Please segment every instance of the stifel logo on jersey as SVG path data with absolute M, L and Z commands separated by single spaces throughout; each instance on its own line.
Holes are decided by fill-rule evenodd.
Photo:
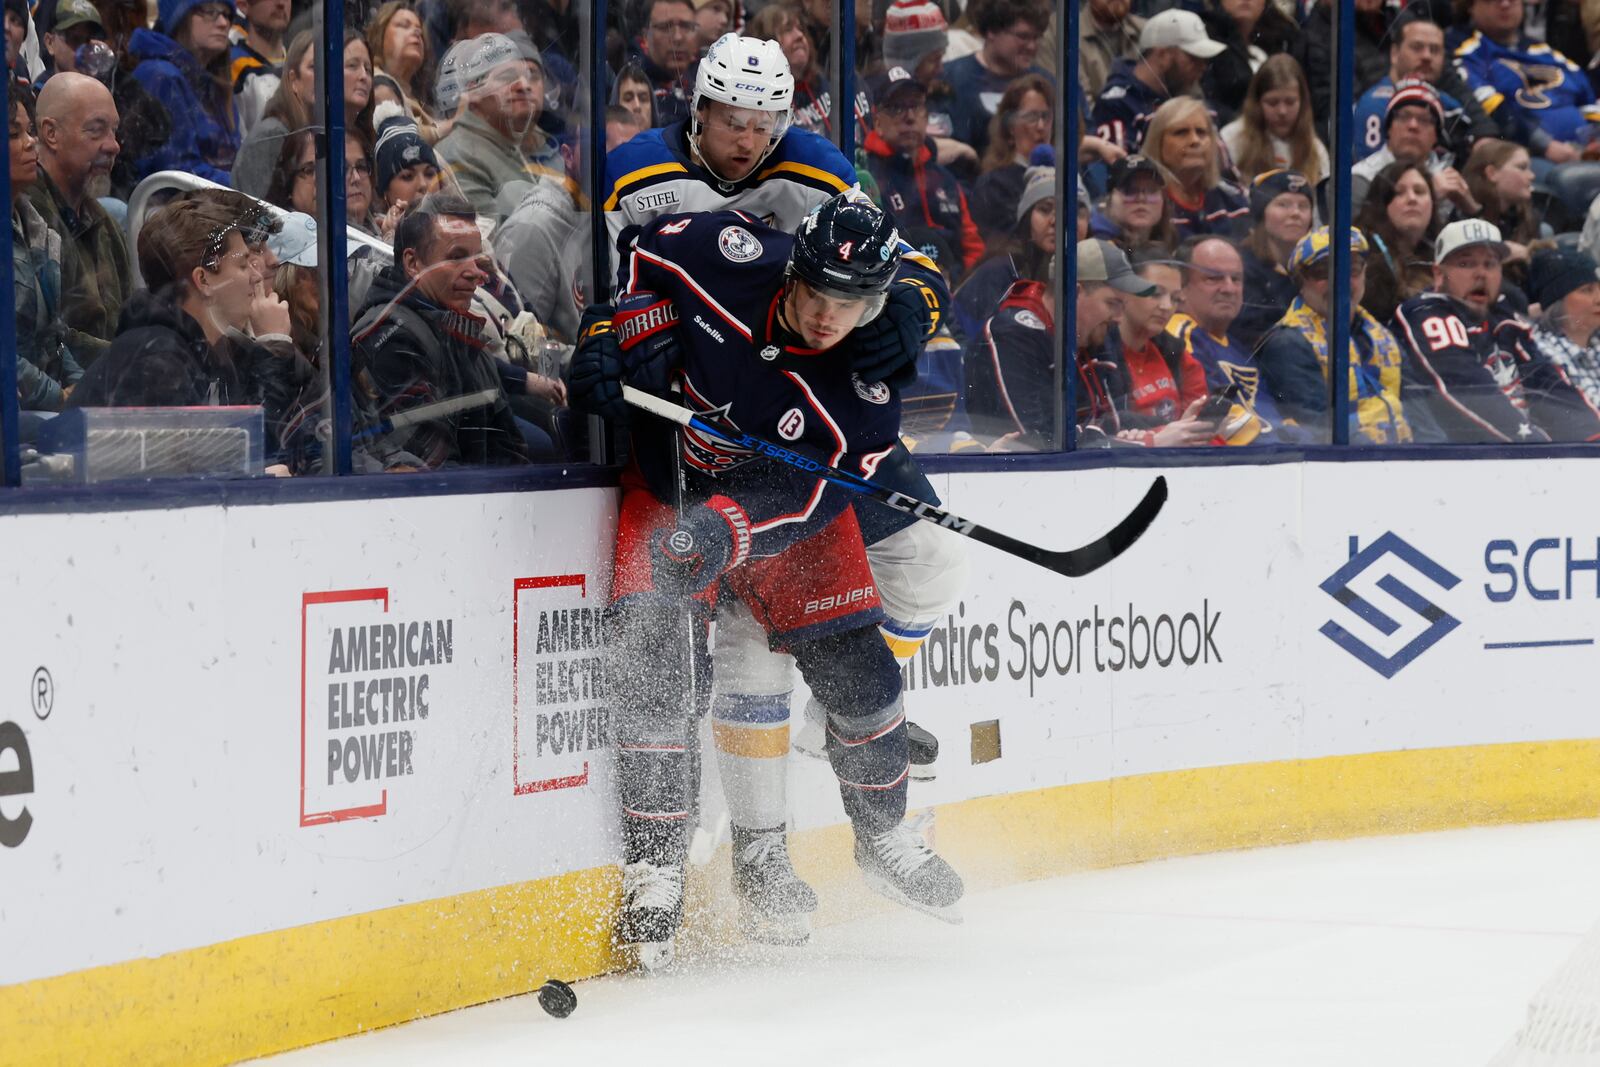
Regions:
M 808 614 L 832 611 L 868 601 L 876 596 L 875 585 L 869 584 L 840 593 L 829 595 L 821 598 L 807 601 L 803 613 Z

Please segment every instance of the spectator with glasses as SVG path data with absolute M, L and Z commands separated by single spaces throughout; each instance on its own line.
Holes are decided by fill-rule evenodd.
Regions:
M 1170 252 L 1179 241 L 1172 222 L 1172 203 L 1165 194 L 1165 178 L 1160 168 L 1146 156 L 1134 154 L 1112 165 L 1109 172 L 1107 196 L 1101 209 L 1092 213 L 1088 230 L 1093 237 L 1110 240 L 1129 253 L 1154 245 Z
M 39 7 L 40 16 L 38 23 L 41 58 L 46 61 L 45 79 L 54 73 L 79 71 L 79 56 L 87 56 L 85 50 L 95 43 L 104 48 L 104 61 L 115 62 L 107 42 L 107 34 L 98 11 L 90 0 L 43 0 Z M 102 76 L 109 71 L 84 70 L 92 76 Z
M 236 12 L 232 0 L 160 0 L 160 32 L 140 28 L 130 38 L 130 50 L 140 61 L 133 75 L 164 108 L 171 123 L 171 136 L 134 162 L 140 178 L 160 170 L 182 170 L 227 186 L 240 144 L 238 117 L 229 74 L 230 30 Z
M 689 101 L 685 75 L 699 54 L 698 31 L 695 9 L 690 0 L 643 0 L 637 44 L 641 65 L 651 83 L 656 105 L 657 125 L 665 125 L 687 117 Z
M 1014 79 L 1001 98 L 991 123 L 989 143 L 982 160 L 980 176 L 974 185 L 971 200 L 972 216 L 986 242 L 993 248 L 1003 241 L 1014 225 L 1018 202 L 1024 186 L 1026 167 L 1036 164 L 1053 165 L 1053 155 L 1034 161 L 1035 149 L 1052 144 L 1055 95 L 1053 84 L 1041 75 L 1028 74 Z
M 544 73 L 535 52 L 525 50 L 506 35 L 493 33 L 453 46 L 441 68 L 438 97 L 442 109 L 454 110 L 457 93 L 466 105 L 452 131 L 435 145 L 437 156 L 477 214 L 499 224 L 519 202 L 530 184 L 546 179 L 563 181 L 567 178 L 553 149 L 536 127 L 544 105 Z M 530 138 L 542 147 L 536 158 L 529 150 Z
M 70 407 L 265 405 L 269 427 L 279 425 L 284 401 L 296 393 L 291 380 L 298 368 L 287 355 L 292 345 L 289 307 L 267 286 L 258 249 L 266 236 L 255 215 L 240 217 L 232 190 L 207 190 L 188 194 L 152 214 L 140 230 L 138 252 L 140 269 L 147 286 L 132 297 L 109 353 L 86 372 L 68 403 Z
M 957 261 L 938 264 L 953 285 L 978 263 L 985 247 L 968 209 L 965 195 L 954 175 L 936 161 L 927 129 L 928 115 L 925 88 L 906 68 L 894 67 L 868 81 L 873 103 L 873 127 L 864 144 L 869 169 L 879 187 L 882 204 L 894 215 L 904 237 L 914 246 L 922 247 L 930 236 L 953 253 Z
M 982 156 L 988 144 L 990 123 L 1011 80 L 1026 73 L 1044 75 L 1035 62 L 1048 17 L 1044 9 L 1023 0 L 975 0 L 972 21 L 983 42 L 977 52 L 944 65 L 944 78 L 954 93 L 953 137 L 970 145 Z

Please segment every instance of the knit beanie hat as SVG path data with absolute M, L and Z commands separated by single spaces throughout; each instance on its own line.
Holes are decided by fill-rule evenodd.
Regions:
M 1600 269 L 1593 258 L 1581 251 L 1565 249 L 1553 249 L 1536 252 L 1532 259 L 1529 272 L 1529 293 L 1547 311 L 1573 291 L 1583 286 L 1600 280 Z
M 1300 194 L 1315 205 L 1310 181 L 1300 172 L 1287 169 L 1272 169 L 1259 174 L 1251 183 L 1249 208 L 1252 220 L 1257 223 L 1261 221 L 1267 208 L 1278 196 L 1288 193 Z
M 1432 117 L 1439 137 L 1444 137 L 1444 116 L 1443 109 L 1437 90 L 1428 82 L 1418 79 L 1404 79 L 1395 85 L 1395 90 L 1387 105 L 1382 122 L 1382 131 L 1386 137 L 1395 115 L 1399 108 L 1407 106 L 1425 106 Z
M 397 102 L 386 100 L 378 104 L 372 116 L 377 135 L 374 154 L 375 158 L 376 180 L 375 191 L 381 196 L 397 173 L 407 168 L 425 163 L 438 168 L 439 164 L 433 148 L 423 140 L 417 126 L 403 106 Z
M 919 60 L 931 52 L 943 52 L 948 44 L 948 24 L 943 11 L 935 0 L 895 0 L 888 8 L 885 18 L 883 37 L 883 54 L 886 64 L 914 69 Z
M 1055 194 L 1056 171 L 1054 167 L 1032 166 L 1025 171 L 1025 185 L 1018 205 L 1016 220 L 1018 224 L 1027 218 L 1033 207 L 1042 201 L 1052 199 Z
M 168 37 L 175 37 L 182 24 L 194 8 L 207 0 L 158 0 L 158 24 L 161 32 Z M 237 10 L 233 0 L 224 0 L 233 11 L 236 18 Z

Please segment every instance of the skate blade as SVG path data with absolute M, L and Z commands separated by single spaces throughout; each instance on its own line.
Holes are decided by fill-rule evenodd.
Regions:
M 657 973 L 671 966 L 675 958 L 675 946 L 672 940 L 661 942 L 639 942 L 628 946 L 639 968 L 647 973 Z
M 793 947 L 808 944 L 811 935 L 810 918 L 805 912 L 779 916 L 767 915 L 747 904 L 740 903 L 740 930 L 747 940 L 764 944 Z
M 895 885 L 879 875 L 862 871 L 869 889 L 894 902 L 929 915 L 943 922 L 953 925 L 960 925 L 964 923 L 964 917 L 961 912 L 959 902 L 943 907 L 931 906 L 915 900 L 904 893 Z

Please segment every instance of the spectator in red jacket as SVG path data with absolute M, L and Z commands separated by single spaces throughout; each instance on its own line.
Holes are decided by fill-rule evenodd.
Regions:
M 913 245 L 947 245 L 959 262 L 939 264 L 954 283 L 979 262 L 985 246 L 968 208 L 965 194 L 954 175 L 936 161 L 928 134 L 927 92 L 922 83 L 903 67 L 894 67 L 869 81 L 869 92 L 873 101 L 873 128 L 865 140 L 868 167 L 878 186 L 883 207 L 894 215 L 902 233 Z

